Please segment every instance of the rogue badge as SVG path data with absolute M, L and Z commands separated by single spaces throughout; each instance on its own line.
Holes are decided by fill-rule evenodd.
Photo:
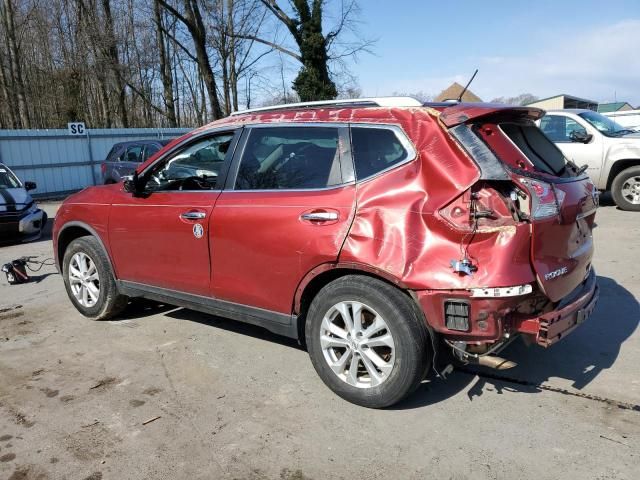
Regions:
M 203 228 L 201 224 L 200 223 L 196 223 L 193 227 L 193 231 L 194 237 L 198 239 L 202 237 L 203 235 Z

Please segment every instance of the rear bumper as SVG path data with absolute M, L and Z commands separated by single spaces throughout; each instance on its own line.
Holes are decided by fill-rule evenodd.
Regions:
M 516 326 L 517 332 L 535 337 L 536 343 L 544 347 L 550 346 L 563 338 L 590 317 L 596 305 L 599 295 L 595 272 L 592 268 L 586 280 L 553 310 L 538 317 L 521 320 Z
M 595 271 L 591 269 L 587 278 L 571 293 L 556 305 L 553 310 L 541 315 L 519 313 L 521 306 L 540 300 L 544 303 L 549 302 L 542 294 L 501 298 L 471 298 L 469 291 L 414 291 L 415 297 L 423 311 L 427 322 L 434 331 L 451 341 L 486 343 L 493 343 L 501 341 L 507 333 L 511 335 L 522 334 L 532 336 L 538 344 L 546 347 L 558 341 L 590 316 L 598 299 L 598 290 Z M 446 306 L 451 300 L 468 304 L 468 323 L 459 329 L 447 324 L 446 317 Z

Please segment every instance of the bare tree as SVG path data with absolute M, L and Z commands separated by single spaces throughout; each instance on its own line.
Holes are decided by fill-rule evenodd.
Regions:
M 207 34 L 202 17 L 200 9 L 199 0 L 182 0 L 184 12 L 183 14 L 175 7 L 171 5 L 165 0 L 159 0 L 162 6 L 183 23 L 188 30 L 192 38 L 196 54 L 197 61 L 204 84 L 205 84 L 210 103 L 211 116 L 214 120 L 222 117 L 222 112 L 218 95 L 215 77 L 213 71 L 209 58 L 207 50 Z
M 30 128 L 29 114 L 25 94 L 25 89 L 20 61 L 20 53 L 18 49 L 16 38 L 15 12 L 12 0 L 3 0 L 0 10 L 0 14 L 4 28 L 6 46 L 6 50 L 9 62 L 9 71 L 12 87 L 15 92 L 19 114 L 19 123 L 18 127 L 26 128 Z

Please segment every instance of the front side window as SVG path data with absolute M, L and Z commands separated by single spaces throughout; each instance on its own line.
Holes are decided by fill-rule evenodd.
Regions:
M 226 133 L 198 141 L 173 154 L 165 160 L 154 165 L 149 173 L 145 175 L 147 177 L 146 186 L 146 191 L 197 190 L 211 190 L 220 189 L 218 178 L 225 160 L 226 155 L 233 138 L 233 133 Z
M 587 135 L 586 129 L 576 121 L 568 117 L 556 115 L 546 115 L 541 121 L 540 128 L 551 141 L 556 142 L 572 142 L 575 135 L 577 134 L 583 136 Z
M 409 153 L 397 135 L 394 130 L 388 128 L 368 127 L 351 127 L 352 149 L 357 180 L 365 179 L 402 162 L 409 158 Z
M 318 189 L 342 183 L 338 145 L 339 132 L 337 127 L 306 127 L 275 127 L 255 128 L 250 131 L 241 159 L 235 184 L 235 190 Z

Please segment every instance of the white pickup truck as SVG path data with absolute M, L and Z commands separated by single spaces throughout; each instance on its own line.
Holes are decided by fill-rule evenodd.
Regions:
M 591 110 L 573 109 L 565 110 L 549 110 L 539 122 L 540 129 L 558 146 L 565 156 L 579 167 L 585 166 L 590 177 L 600 191 L 610 191 L 615 202 L 621 210 L 640 211 L 640 133 L 619 125 L 611 119 Z

